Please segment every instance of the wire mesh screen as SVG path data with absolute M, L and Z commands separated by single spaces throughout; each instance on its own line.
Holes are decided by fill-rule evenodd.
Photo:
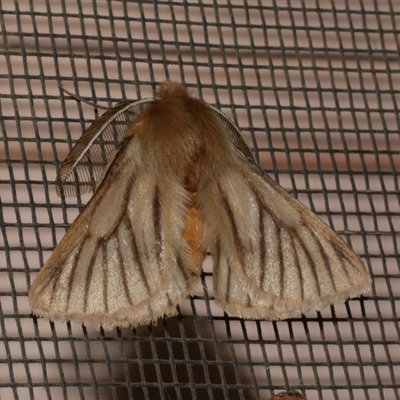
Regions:
M 399 116 L 400 82 L 400 3 L 396 1 L 248 1 L 224 0 L 135 2 L 83 0 L 55 1 L 0 1 L 1 52 L 0 57 L 0 197 L 1 256 L 0 271 L 0 400 L 53 399 L 266 399 L 283 390 L 297 389 L 310 400 L 400 399 L 400 299 L 398 226 L 400 222 L 398 167 L 400 163 Z M 372 290 L 363 297 L 284 321 L 250 321 L 226 316 L 214 303 L 212 292 L 212 261 L 207 257 L 195 295 L 181 304 L 176 317 L 160 319 L 157 324 L 104 332 L 72 322 L 53 322 L 32 316 L 26 295 L 35 276 L 91 195 L 61 200 L 55 193 L 55 172 L 81 134 L 98 115 L 98 109 L 61 93 L 59 85 L 99 105 L 110 106 L 122 100 L 151 97 L 159 83 L 167 79 L 185 83 L 192 95 L 203 99 L 231 117 L 241 129 L 264 170 L 338 232 L 364 260 L 373 278 Z

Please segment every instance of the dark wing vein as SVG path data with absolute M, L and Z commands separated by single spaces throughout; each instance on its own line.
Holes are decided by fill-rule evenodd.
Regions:
M 153 223 L 155 235 L 155 252 L 157 259 L 159 269 L 161 269 L 162 258 L 163 242 L 162 234 L 161 219 L 161 209 L 159 188 L 157 184 L 155 187 L 153 200 L 152 205 L 153 203 Z
M 222 203 L 224 209 L 228 218 L 231 228 L 235 245 L 239 259 L 240 265 L 243 270 L 244 268 L 244 261 L 243 246 L 240 239 L 235 219 L 234 214 L 226 197 L 221 188 L 218 184 L 218 188 Z
M 120 241 L 119 243 L 118 235 L 115 236 L 116 242 L 116 247 L 117 253 L 118 265 L 121 275 L 123 283 L 123 287 L 130 306 L 133 306 L 133 304 L 129 289 L 127 280 L 126 273 L 123 263 L 123 256 L 121 250 Z
M 302 272 L 301 266 L 299 262 L 299 258 L 295 243 L 295 239 L 294 238 L 295 232 L 292 230 L 288 230 L 288 232 L 290 240 L 290 247 L 293 251 L 293 258 L 295 261 L 297 271 L 300 284 L 301 295 L 301 299 L 304 300 L 304 294 L 305 296 L 304 289 L 304 278 Z
M 108 313 L 108 292 L 107 294 L 108 288 L 108 274 L 107 253 L 107 248 L 105 243 L 102 243 L 101 249 L 102 247 L 103 265 L 103 297 L 105 309 L 105 312 Z
M 315 243 L 316 242 L 321 255 L 324 260 L 324 266 L 328 272 L 331 282 L 333 286 L 333 289 L 336 294 L 337 290 L 336 285 L 333 274 L 330 264 L 330 259 L 328 255 L 326 253 L 324 248 L 321 244 L 316 235 L 315 232 L 307 227 L 309 232 L 314 239 Z
M 260 267 L 259 284 L 259 288 L 262 288 L 265 277 L 266 250 L 265 226 L 264 222 L 264 218 L 262 204 L 259 198 L 257 198 L 257 202 L 259 219 L 259 242 L 260 260 L 259 269 Z
M 89 237 L 89 235 L 87 235 L 82 242 L 79 249 L 75 255 L 74 257 L 73 264 L 70 275 L 68 280 L 67 291 L 67 311 L 68 309 L 73 286 L 75 283 L 75 273 L 78 266 L 80 255 L 84 245 L 86 241 Z
M 97 241 L 95 248 L 92 255 L 88 269 L 85 283 L 84 296 L 84 312 L 86 312 L 87 306 L 88 290 L 89 292 L 90 284 L 92 279 L 94 264 L 97 257 L 98 252 L 100 245 L 99 241 Z
M 137 242 L 132 225 L 130 220 L 127 215 L 125 218 L 125 223 L 127 227 L 127 230 L 129 234 L 129 241 L 130 241 L 133 254 L 134 255 L 136 264 L 138 267 L 140 275 L 145 285 L 148 295 L 149 297 L 151 292 L 149 283 L 146 275 L 144 271 L 143 264 L 140 252 L 139 253 Z

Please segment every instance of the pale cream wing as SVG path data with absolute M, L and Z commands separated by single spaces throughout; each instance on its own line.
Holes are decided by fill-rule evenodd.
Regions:
M 238 153 L 236 166 L 223 169 L 212 180 L 208 180 L 199 194 L 200 208 L 206 231 L 206 239 L 214 260 L 214 294 L 216 302 L 224 308 L 228 314 L 245 318 L 266 319 L 282 319 L 296 316 L 313 308 L 320 309 L 327 305 L 361 295 L 369 289 L 371 281 L 365 266 L 360 259 L 338 235 L 309 210 L 268 177 L 250 161 Z
M 135 146 L 132 140 L 122 149 L 108 170 L 100 186 L 86 207 L 74 222 L 38 275 L 29 292 L 29 300 L 34 313 L 52 319 L 75 320 L 109 329 L 119 326 L 146 324 L 164 315 L 174 314 L 178 303 L 189 295 L 201 269 L 201 260 L 195 265 L 189 254 L 188 246 L 183 237 L 187 212 L 188 194 L 176 178 L 147 172 L 134 152 Z

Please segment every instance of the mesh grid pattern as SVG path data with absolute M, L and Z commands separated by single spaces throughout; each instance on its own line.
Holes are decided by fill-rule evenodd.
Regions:
M 400 82 L 399 53 L 400 2 L 394 1 L 267 1 L 205 0 L 141 2 L 80 0 L 58 1 L 0 1 L 0 194 L 1 198 L 0 219 L 0 400 L 53 399 L 269 399 L 272 394 L 289 388 L 301 390 L 308 400 L 400 399 L 400 344 L 399 205 L 400 125 L 399 114 Z M 157 84 L 167 78 L 186 83 L 193 95 L 202 98 L 232 118 L 240 127 L 264 169 L 345 238 L 366 263 L 373 277 L 373 289 L 367 296 L 297 318 L 281 322 L 249 321 L 226 317 L 212 299 L 212 265 L 207 258 L 197 294 L 180 305 L 178 317 L 160 320 L 156 326 L 117 330 L 108 334 L 74 323 L 51 322 L 32 317 L 26 296 L 30 283 L 90 196 L 64 200 L 56 197 L 55 178 L 57 168 L 85 128 L 97 117 L 97 110 L 60 93 L 59 85 L 98 104 L 110 106 L 118 101 L 152 96 Z

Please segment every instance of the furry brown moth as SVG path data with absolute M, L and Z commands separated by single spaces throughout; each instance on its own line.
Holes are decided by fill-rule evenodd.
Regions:
M 308 209 L 277 184 L 259 167 L 239 130 L 225 115 L 201 100 L 191 97 L 181 84 L 165 81 L 154 98 L 121 103 L 105 112 L 82 136 L 61 166 L 56 180 L 58 192 L 70 195 L 96 186 L 95 194 L 73 223 L 37 276 L 30 289 L 29 300 L 34 314 L 52 319 L 74 320 L 94 324 L 105 329 L 150 323 L 159 317 L 174 315 L 178 304 L 192 293 L 200 274 L 207 250 L 213 256 L 213 287 L 215 300 L 229 315 L 251 319 L 283 319 L 297 316 L 313 308 L 320 309 L 327 305 L 361 295 L 369 289 L 371 282 L 366 268 L 360 259 L 338 235 Z M 104 171 L 99 165 L 102 151 L 109 159 Z M 116 148 L 109 144 L 117 139 L 121 142 Z

